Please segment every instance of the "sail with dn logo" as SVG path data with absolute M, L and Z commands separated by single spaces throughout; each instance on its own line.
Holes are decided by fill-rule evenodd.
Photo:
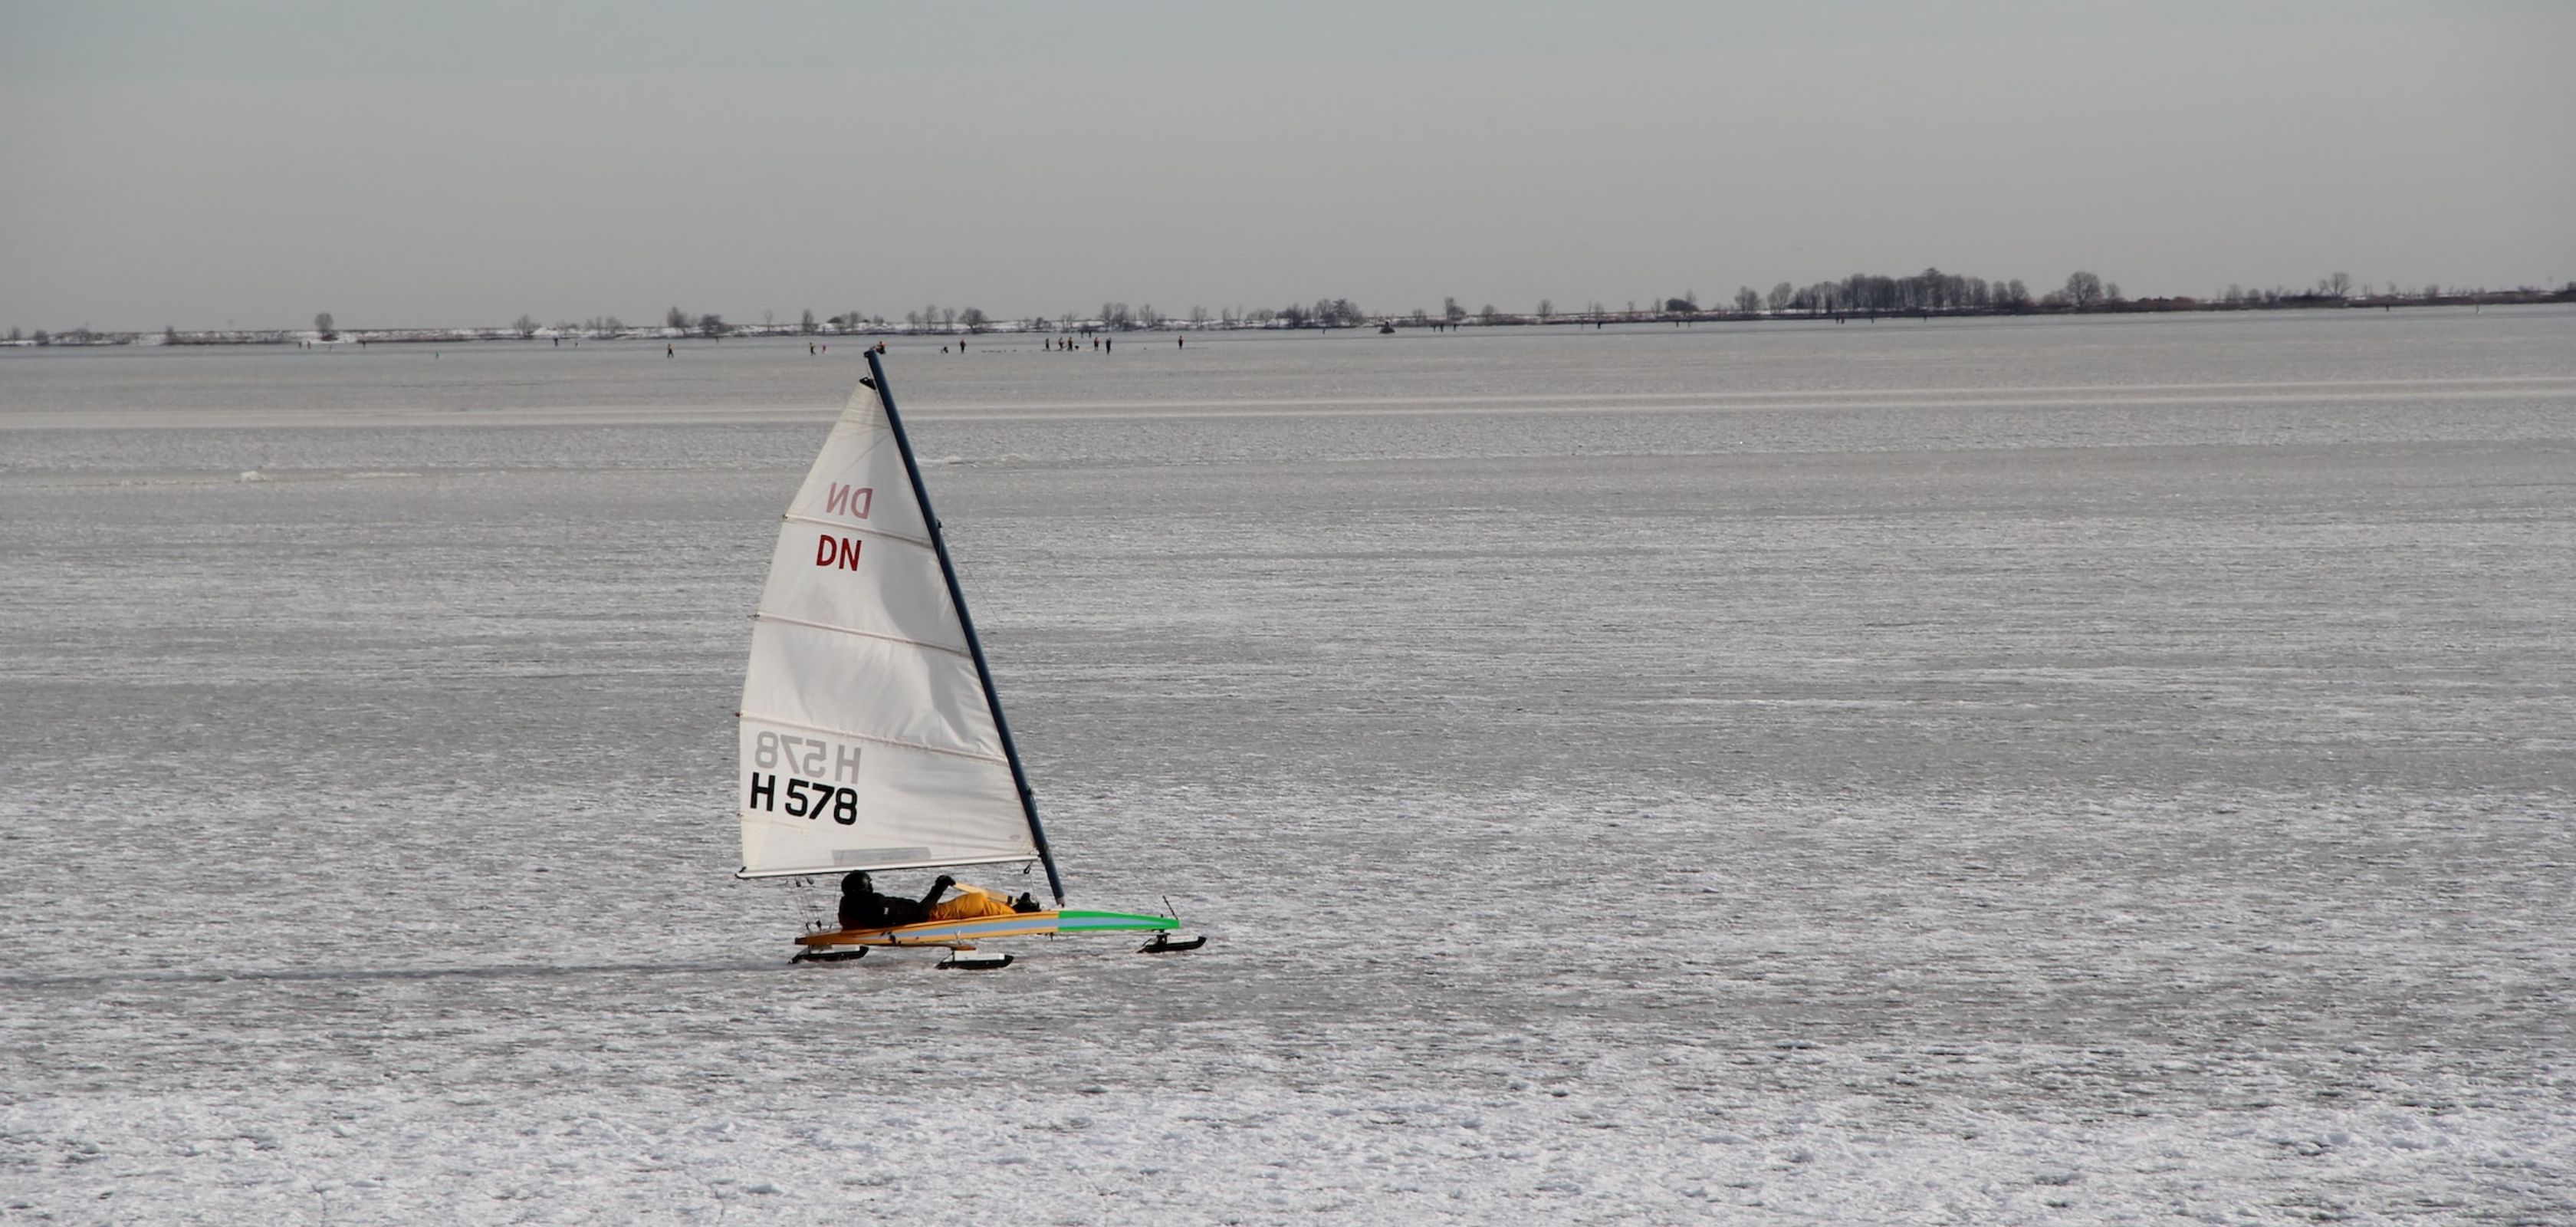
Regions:
M 757 613 L 740 709 L 740 767 L 736 783 L 744 877 L 769 877 L 1042 860 L 1058 899 L 1061 888 L 899 418 L 881 392 L 882 369 L 877 375 L 854 392 L 785 515 Z

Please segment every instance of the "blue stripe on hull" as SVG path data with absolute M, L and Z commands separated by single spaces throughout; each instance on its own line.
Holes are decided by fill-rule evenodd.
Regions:
M 868 930 L 845 930 L 801 936 L 796 943 L 808 946 L 862 945 L 936 945 L 1058 933 L 1170 930 L 1179 922 L 1169 917 L 1090 911 L 1044 912 Z

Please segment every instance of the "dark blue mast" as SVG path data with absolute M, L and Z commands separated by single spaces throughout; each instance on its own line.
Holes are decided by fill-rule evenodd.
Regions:
M 913 492 L 924 517 L 928 533 L 981 684 L 1038 854 L 1047 874 L 1052 896 L 1059 907 L 1065 902 L 1062 881 L 1038 815 L 1033 794 L 1011 734 L 942 532 L 893 398 L 878 354 L 871 347 L 864 351 L 871 373 L 871 380 L 902 459 Z

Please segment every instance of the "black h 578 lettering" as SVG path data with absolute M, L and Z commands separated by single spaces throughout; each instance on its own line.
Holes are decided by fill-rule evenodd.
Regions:
M 749 775 L 744 808 L 772 812 L 783 812 L 790 817 L 820 819 L 828 809 L 833 820 L 842 825 L 854 825 L 857 819 L 855 789 L 787 776 L 782 784 L 778 775 L 754 771 Z

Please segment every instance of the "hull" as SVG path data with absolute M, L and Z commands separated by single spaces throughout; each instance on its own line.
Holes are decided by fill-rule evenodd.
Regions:
M 1013 937 L 1099 932 L 1149 931 L 1177 929 L 1178 921 L 1172 917 L 1092 911 L 1068 910 L 1037 912 L 945 922 L 933 922 L 887 928 L 840 930 L 803 935 L 795 939 L 798 945 L 810 948 L 865 946 L 970 946 L 981 941 Z

